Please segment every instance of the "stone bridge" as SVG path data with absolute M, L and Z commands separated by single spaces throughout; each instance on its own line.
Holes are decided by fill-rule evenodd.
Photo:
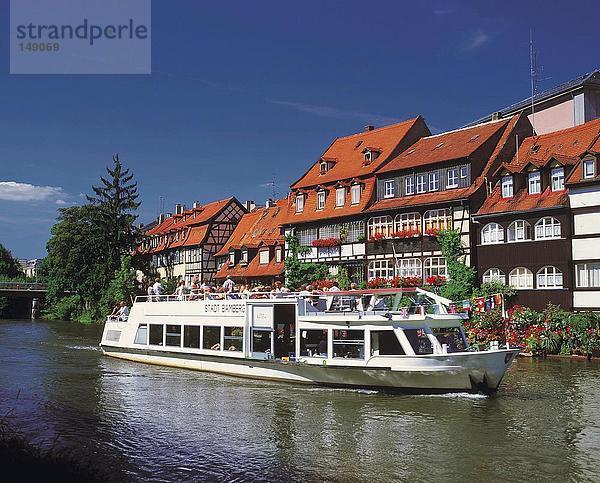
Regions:
M 4 312 L 5 316 L 12 318 L 22 318 L 27 317 L 36 318 L 40 315 L 41 304 L 47 292 L 47 285 L 40 283 L 6 282 L 0 282 L 0 298 L 6 299 L 6 303 L 4 309 L 0 304 L 0 312 Z

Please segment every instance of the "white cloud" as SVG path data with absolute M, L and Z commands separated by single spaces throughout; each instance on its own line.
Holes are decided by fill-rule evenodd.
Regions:
M 55 203 L 56 203 L 56 205 L 62 206 L 67 205 L 67 202 L 65 200 L 61 199 L 57 199 Z
M 475 32 L 474 34 L 467 43 L 464 50 L 471 51 L 478 49 L 488 42 L 491 38 L 491 36 L 480 29 L 479 31 Z
M 64 197 L 66 194 L 61 187 L 45 186 L 38 186 L 26 183 L 21 183 L 13 181 L 0 181 L 0 200 L 21 202 L 34 201 L 44 201 L 60 197 Z

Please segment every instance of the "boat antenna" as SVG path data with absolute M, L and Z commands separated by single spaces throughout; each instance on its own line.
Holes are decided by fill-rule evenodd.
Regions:
M 530 29 L 530 73 L 531 95 L 531 122 L 533 129 L 533 135 L 536 136 L 535 123 L 535 117 L 534 96 L 536 92 L 537 88 L 537 53 L 534 48 L 533 33 L 532 29 Z

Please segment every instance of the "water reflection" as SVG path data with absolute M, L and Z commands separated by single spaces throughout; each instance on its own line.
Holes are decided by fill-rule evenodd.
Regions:
M 0 328 L 0 355 L 5 362 L 0 368 L 0 409 L 4 412 L 19 391 L 20 406 L 11 417 L 29 437 L 50 440 L 58 434 L 61 445 L 97 456 L 116 478 L 162 481 L 203 479 L 226 480 L 407 480 L 484 479 L 505 480 L 524 479 L 597 480 L 600 463 L 600 429 L 597 416 L 600 405 L 599 363 L 564 360 L 543 361 L 519 360 L 507 375 L 506 383 L 496 399 L 467 395 L 401 397 L 378 392 L 319 388 L 253 381 L 156 366 L 143 365 L 101 357 L 97 349 L 98 329 L 66 324 L 1 323 Z

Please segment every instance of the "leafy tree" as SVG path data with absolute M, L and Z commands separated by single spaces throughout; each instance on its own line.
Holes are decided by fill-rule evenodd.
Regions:
M 115 274 L 108 288 L 104 293 L 102 299 L 101 305 L 103 313 L 110 313 L 116 303 L 123 301 L 129 304 L 134 297 L 142 293 L 136 277 L 136 272 L 132 265 L 132 258 L 129 254 L 121 257 L 121 264 L 119 269 Z
M 287 235 L 286 240 L 288 248 L 288 256 L 285 261 L 286 285 L 293 289 L 298 289 L 301 285 L 310 283 L 316 280 L 321 280 L 329 277 L 329 271 L 326 264 L 318 263 L 311 263 L 300 261 L 298 257 L 299 254 L 306 253 L 308 247 L 302 247 L 299 242 L 296 236 L 292 235 Z
M 19 264 L 16 259 L 12 256 L 11 252 L 7 249 L 0 243 L 0 276 L 6 276 L 4 277 L 14 278 L 23 275 Z
M 465 264 L 465 247 L 457 230 L 444 230 L 439 233 L 438 238 L 441 248 L 442 254 L 446 260 L 449 279 L 447 283 L 441 288 L 441 295 L 452 300 L 456 301 L 468 298 L 472 294 L 475 280 L 475 270 Z

